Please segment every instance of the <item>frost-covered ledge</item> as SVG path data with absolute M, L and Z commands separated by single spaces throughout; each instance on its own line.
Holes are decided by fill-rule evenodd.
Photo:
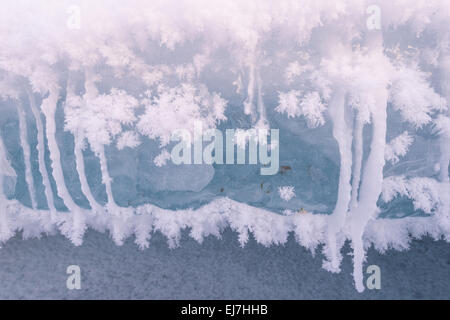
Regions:
M 256 241 L 264 246 L 281 245 L 287 242 L 290 232 L 294 235 L 297 242 L 314 254 L 320 245 L 328 246 L 327 227 L 332 216 L 327 214 L 295 213 L 283 215 L 225 198 L 220 198 L 196 210 L 167 210 L 148 204 L 114 215 L 99 215 L 92 211 L 86 211 L 79 215 L 62 212 L 53 215 L 47 210 L 32 210 L 13 200 L 2 201 L 0 239 L 3 243 L 20 231 L 24 239 L 60 233 L 66 236 L 76 245 L 82 245 L 81 235 L 87 227 L 102 232 L 109 232 L 115 243 L 120 246 L 128 237 L 134 236 L 136 244 L 143 250 L 149 246 L 152 233 L 159 232 L 166 236 L 170 248 L 179 246 L 182 230 L 189 229 L 189 235 L 200 243 L 210 235 L 220 238 L 223 230 L 228 227 L 237 233 L 240 245 L 245 246 L 251 233 Z M 363 243 L 366 250 L 371 246 L 382 253 L 389 249 L 402 250 L 408 249 L 411 240 L 429 236 L 436 240 L 450 240 L 450 228 L 436 215 L 426 217 L 408 217 L 397 219 L 374 219 L 369 221 L 363 235 Z M 341 248 L 345 240 L 351 240 L 351 235 L 348 229 L 339 234 L 338 240 Z M 327 268 L 328 261 L 324 261 L 324 267 Z
M 225 198 L 214 201 L 196 210 L 167 210 L 148 204 L 130 210 L 129 214 L 107 217 L 97 215 L 90 211 L 86 211 L 82 223 L 68 212 L 60 212 L 52 217 L 50 212 L 45 210 L 32 210 L 13 200 L 6 201 L 2 217 L 1 242 L 5 242 L 14 236 L 16 232 L 22 232 L 23 239 L 38 238 L 44 235 L 52 235 L 59 232 L 72 240 L 76 246 L 82 244 L 79 238 L 74 238 L 74 229 L 81 225 L 100 232 L 109 232 L 116 245 L 122 245 L 125 239 L 135 235 L 135 243 L 142 249 L 148 248 L 152 233 L 159 231 L 167 237 L 169 247 L 173 248 L 180 245 L 181 230 L 190 229 L 190 236 L 200 243 L 209 235 L 220 238 L 221 232 L 228 226 L 238 234 L 240 244 L 244 246 L 249 238 L 249 233 L 253 234 L 256 241 L 265 246 L 286 244 L 289 233 L 293 232 L 298 243 L 313 253 L 320 244 L 327 244 L 326 229 L 330 215 L 324 214 L 296 213 L 286 216 Z M 379 218 L 370 221 L 364 235 L 365 249 L 372 245 L 381 252 L 391 249 L 402 250 L 408 249 L 410 240 L 428 236 L 436 240 L 448 240 L 450 236 L 449 229 L 444 227 L 436 216 L 428 217 L 409 217 L 398 219 L 389 219 Z M 344 229 L 340 241 L 350 240 L 350 235 Z

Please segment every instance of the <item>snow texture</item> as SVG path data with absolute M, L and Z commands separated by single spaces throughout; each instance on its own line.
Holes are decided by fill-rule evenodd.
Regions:
M 116 245 L 122 245 L 132 236 L 140 249 L 148 248 L 155 232 L 166 236 L 170 249 L 179 246 L 184 231 L 200 244 L 210 235 L 220 238 L 228 228 L 237 233 L 240 246 L 244 247 L 251 237 L 264 246 L 287 244 L 289 236 L 312 253 L 320 250 L 323 257 L 322 267 L 333 273 L 340 272 L 344 258 L 342 248 L 348 242 L 353 256 L 353 279 L 356 290 L 362 292 L 368 250 L 372 245 L 377 251 L 408 249 L 412 240 L 428 236 L 435 240 L 450 241 L 450 84 L 449 1 L 434 0 L 409 2 L 352 0 L 210 1 L 203 0 L 131 1 L 126 7 L 119 0 L 107 1 L 18 1 L 6 0 L 0 20 L 0 242 L 5 243 L 20 232 L 25 239 L 60 233 L 77 246 L 82 245 L 87 230 L 107 231 Z M 216 137 L 205 149 L 220 155 L 219 148 L 252 147 L 250 139 L 228 139 L 222 146 L 219 137 L 227 130 L 254 130 L 279 129 L 280 141 L 270 145 L 271 156 L 279 150 L 279 172 L 264 177 L 250 150 L 248 164 L 236 164 L 236 154 L 227 155 L 227 164 L 202 162 L 204 143 L 195 131 L 198 125 Z M 194 165 L 173 163 L 171 153 L 182 136 L 184 158 L 193 150 Z M 259 144 L 259 161 L 266 166 L 261 155 L 269 143 Z
M 167 247 L 164 237 L 158 233 L 152 238 L 150 247 L 144 251 L 137 250 L 131 238 L 119 248 L 105 235 L 92 231 L 86 233 L 84 246 L 75 247 L 63 236 L 45 236 L 39 240 L 22 240 L 19 235 L 6 243 L 0 251 L 1 266 L 0 271 L 0 299 L 223 299 L 450 299 L 450 279 L 448 275 L 450 260 L 449 244 L 442 241 L 437 242 L 427 239 L 412 242 L 408 252 L 389 251 L 381 254 L 371 247 L 367 253 L 369 263 L 381 267 L 381 290 L 366 290 L 361 294 L 354 290 L 351 277 L 352 267 L 351 256 L 345 255 L 342 264 L 342 273 L 333 274 L 321 269 L 320 257 L 314 257 L 291 238 L 284 246 L 263 247 L 252 238 L 245 248 L 240 248 L 235 234 L 227 228 L 220 239 L 208 238 L 201 245 L 186 236 L 187 231 L 182 234 L 183 246 L 174 250 Z M 74 264 L 79 265 L 81 272 L 81 290 L 70 290 L 66 289 L 67 267 Z M 350 249 L 346 246 L 343 251 L 348 254 Z

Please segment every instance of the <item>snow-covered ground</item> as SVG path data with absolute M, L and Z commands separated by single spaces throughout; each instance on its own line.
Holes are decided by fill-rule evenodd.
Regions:
M 181 248 L 169 249 L 165 238 L 159 234 L 155 234 L 148 249 L 141 252 L 130 239 L 121 247 L 116 246 L 107 235 L 92 231 L 87 232 L 83 246 L 75 247 L 66 238 L 59 236 L 44 237 L 39 240 L 25 240 L 15 237 L 0 249 L 0 299 L 22 298 L 32 299 L 248 299 L 450 299 L 450 244 L 426 239 L 413 242 L 410 250 L 405 252 L 391 251 L 381 255 L 372 249 L 368 250 L 368 264 L 378 265 L 381 270 L 381 290 L 366 290 L 360 294 L 353 288 L 351 256 L 344 256 L 341 274 L 332 274 L 321 268 L 321 258 L 313 256 L 291 239 L 283 246 L 264 247 L 251 239 L 244 249 L 239 246 L 236 233 L 226 230 L 221 240 L 209 236 L 201 245 L 189 237 L 183 236 Z M 66 285 L 66 268 L 70 265 L 79 265 L 81 269 L 81 290 L 67 290 Z

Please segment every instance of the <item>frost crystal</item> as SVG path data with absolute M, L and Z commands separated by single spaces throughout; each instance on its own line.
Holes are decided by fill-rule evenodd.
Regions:
M 4 0 L 0 29 L 0 242 L 5 242 L 19 232 L 26 238 L 59 232 L 80 246 L 87 228 L 108 232 L 118 246 L 132 235 L 140 248 L 148 248 L 151 235 L 158 231 L 167 237 L 171 248 L 181 244 L 182 230 L 189 230 L 191 237 L 200 242 L 209 235 L 219 236 L 227 226 L 236 232 L 242 247 L 252 235 L 262 245 L 284 244 L 292 232 L 296 241 L 314 253 L 320 247 L 324 257 L 323 267 L 332 272 L 340 272 L 343 246 L 349 241 L 353 256 L 353 276 L 356 289 L 363 292 L 367 249 L 373 244 L 378 251 L 408 248 L 411 239 L 429 235 L 435 239 L 450 240 L 450 27 L 450 2 L 439 0 L 416 1 L 377 0 L 382 23 L 368 21 L 367 10 L 373 3 L 367 0 L 306 1 L 290 0 L 203 0 L 131 1 L 126 8 L 116 0 L 79 1 L 79 18 L 67 16 L 69 1 L 24 1 Z M 187 141 L 181 155 L 198 159 L 220 157 L 220 149 L 231 149 L 223 161 L 189 165 L 190 161 L 171 163 L 176 131 L 195 137 L 196 124 L 211 133 L 209 141 Z M 249 138 L 234 137 L 233 133 L 277 129 L 274 141 L 258 144 L 251 153 L 241 153 L 242 164 L 236 164 L 238 147 L 255 146 Z M 263 180 L 252 164 L 259 163 L 269 171 L 269 152 L 287 164 Z
M 285 186 L 281 187 L 278 187 L 278 191 L 280 198 L 284 200 L 284 201 L 288 201 L 295 197 L 295 190 L 293 186 Z

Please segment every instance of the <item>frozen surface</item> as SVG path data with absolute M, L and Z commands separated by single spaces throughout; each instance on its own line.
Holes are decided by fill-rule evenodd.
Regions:
M 374 247 L 379 253 L 409 249 L 412 240 L 427 237 L 440 242 L 450 240 L 450 32 L 450 2 L 439 0 L 413 2 L 383 0 L 374 5 L 368 0 L 283 0 L 215 1 L 207 0 L 157 1 L 133 0 L 125 7 L 121 1 L 6 1 L 0 16 L 0 243 L 5 245 L 20 232 L 27 239 L 51 235 L 56 243 L 63 243 L 58 234 L 68 238 L 74 246 L 92 246 L 99 240 L 98 252 L 109 246 L 105 237 L 94 236 L 93 231 L 107 232 L 115 245 L 127 244 L 128 251 L 149 248 L 153 237 L 163 233 L 170 248 L 183 247 L 182 233 L 200 243 L 233 230 L 241 247 L 259 248 L 250 239 L 267 247 L 297 244 L 320 256 L 321 266 L 332 273 L 351 272 L 356 291 L 364 292 L 364 271 L 368 263 L 366 256 Z M 258 131 L 258 156 L 250 151 L 254 137 L 246 141 L 230 139 L 216 145 L 227 129 Z M 248 161 L 238 165 L 239 155 L 233 153 L 225 165 L 219 155 L 229 142 L 231 149 L 248 146 Z M 212 143 L 197 133 L 198 126 L 216 137 Z M 340 249 L 352 252 L 353 271 L 348 271 L 349 260 Z M 172 151 L 183 145 L 183 165 Z M 270 149 L 270 164 L 262 160 L 266 148 Z M 93 240 L 84 244 L 86 231 Z M 232 256 L 241 254 L 232 244 Z M 431 247 L 428 241 L 416 245 Z M 133 238 L 137 248 L 128 246 Z M 184 141 L 172 141 L 182 135 Z M 273 167 L 273 174 L 263 175 Z
M 351 258 L 347 255 L 343 261 L 343 273 L 333 274 L 321 269 L 321 259 L 312 257 L 310 253 L 291 240 L 283 246 L 273 246 L 268 248 L 258 244 L 252 239 L 245 248 L 239 247 L 236 234 L 228 230 L 223 235 L 223 239 L 207 238 L 202 245 L 184 236 L 181 247 L 173 250 L 168 248 L 165 239 L 160 235 L 155 235 L 149 248 L 141 252 L 130 240 L 121 247 L 117 247 L 106 235 L 95 232 L 87 232 L 83 247 L 74 247 L 66 238 L 59 236 L 45 237 L 40 240 L 23 240 L 17 237 L 8 242 L 0 251 L 0 284 L 0 299 L 22 298 L 29 299 L 249 299 L 450 299 L 450 248 L 448 243 L 426 239 L 413 242 L 408 252 L 388 251 L 384 256 L 372 249 L 368 250 L 368 264 L 377 264 L 381 270 L 381 290 L 367 290 L 361 294 L 355 291 L 351 280 L 352 265 Z M 81 267 L 82 289 L 70 291 L 66 288 L 66 269 L 71 263 Z

